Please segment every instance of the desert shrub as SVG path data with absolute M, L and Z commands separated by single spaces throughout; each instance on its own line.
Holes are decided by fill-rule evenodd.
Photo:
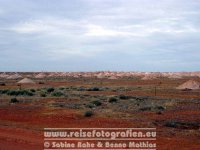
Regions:
M 33 96 L 34 94 L 33 93 L 28 91 L 28 92 L 24 94 L 28 96 Z
M 149 106 L 145 107 L 140 108 L 141 111 L 151 111 L 153 109 Z
M 0 86 L 5 86 L 7 84 L 3 83 L 0 83 Z
M 132 98 L 136 99 L 138 101 L 144 101 L 149 99 L 149 97 L 147 96 L 137 96 L 133 97 L 132 95 Z
M 186 88 L 184 89 L 181 90 L 183 91 L 191 91 L 193 89 Z
M 7 93 L 7 95 L 12 95 L 10 96 L 14 95 L 17 96 L 18 94 L 19 93 L 13 90 L 8 90 Z
M 8 95 L 12 95 L 11 96 L 13 95 L 15 96 L 19 95 L 19 92 L 14 90 L 8 90 L 6 94 Z
M 94 101 L 91 102 L 91 103 L 97 106 L 101 106 L 102 104 L 100 101 L 96 100 Z
M 120 95 L 119 98 L 125 100 L 125 99 L 129 99 L 129 97 L 124 95 Z
M 86 117 L 90 117 L 95 114 L 91 111 L 86 111 L 84 115 Z
M 87 104 L 86 107 L 89 108 L 93 108 L 95 106 L 92 104 Z
M 14 96 L 19 96 L 21 95 L 26 96 L 24 95 L 28 96 L 32 96 L 35 95 L 31 92 L 27 90 L 8 90 L 7 93 L 7 95 Z
M 15 98 L 11 98 L 10 103 L 18 103 L 20 101 Z
M 140 108 L 141 111 L 164 111 L 166 109 L 162 106 L 148 106 Z
M 80 99 L 83 99 L 86 98 L 82 95 L 80 95 Z
M 81 108 L 81 104 L 65 104 L 64 106 L 65 108 L 74 109 L 80 109 Z
M 59 90 L 64 90 L 65 88 L 64 87 L 60 87 Z
M 8 91 L 9 90 L 0 90 L 0 94 L 6 94 Z
M 57 91 L 58 92 L 54 92 L 53 91 L 52 96 L 59 97 L 65 95 L 61 92 Z
M 188 129 L 199 129 L 200 125 L 200 123 L 198 122 L 183 122 L 171 120 L 166 122 L 165 122 L 164 126 L 169 127 L 175 128 Z
M 31 92 L 36 92 L 35 89 L 30 89 Z
M 81 87 L 77 88 L 77 91 L 85 91 L 85 88 L 84 87 Z
M 42 97 L 46 97 L 46 93 L 45 92 L 41 92 L 40 95 Z
M 99 91 L 101 90 L 97 87 L 91 87 L 93 88 L 89 88 L 88 91 Z
M 160 111 L 156 112 L 156 114 L 161 115 L 162 113 L 163 112 Z
M 171 127 L 175 128 L 181 123 L 179 123 L 175 121 L 167 121 L 164 125 L 167 127 Z
M 50 93 L 54 91 L 55 89 L 52 87 L 51 87 L 47 89 L 47 92 Z
M 54 107 L 64 107 L 66 105 L 63 103 L 55 102 L 57 103 L 51 103 L 51 106 Z
M 16 91 L 20 94 L 18 95 L 24 95 L 31 96 L 35 95 L 33 93 L 27 90 L 18 90 L 20 91 Z
M 156 106 L 155 109 L 163 111 L 164 110 L 166 109 L 162 106 Z
M 118 101 L 118 99 L 114 97 L 110 97 L 109 99 L 109 103 L 113 103 Z

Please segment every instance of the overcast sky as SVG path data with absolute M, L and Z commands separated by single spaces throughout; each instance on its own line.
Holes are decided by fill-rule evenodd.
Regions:
M 0 71 L 97 71 L 101 70 L 120 71 L 195 71 L 200 70 L 200 0 L 0 0 Z

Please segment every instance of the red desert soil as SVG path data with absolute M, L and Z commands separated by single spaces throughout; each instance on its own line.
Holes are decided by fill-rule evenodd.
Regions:
M 84 128 L 99 127 L 116 127 L 137 127 L 141 125 L 141 123 L 128 120 L 105 118 L 91 117 L 93 118 L 86 118 L 79 114 L 79 112 L 73 110 L 53 109 L 46 108 L 42 107 L 36 107 L 30 110 L 28 106 L 20 105 L 15 105 L 11 106 L 5 107 L 0 108 L 0 146 L 1 150 L 25 150 L 29 149 L 30 150 L 43 149 L 43 128 L 52 127 L 61 127 L 65 128 L 70 127 L 76 128 L 77 127 L 86 127 Z M 158 149 L 170 149 L 185 150 L 187 149 L 198 150 L 200 143 L 198 138 L 192 137 L 187 138 L 187 134 L 185 135 L 179 134 L 171 135 L 172 133 L 170 129 L 161 127 L 158 127 L 157 130 L 158 135 L 157 136 L 157 141 Z M 155 117 L 157 120 L 167 118 L 168 114 L 164 115 L 166 116 L 159 117 L 159 115 L 151 114 L 146 113 L 145 115 L 148 115 L 150 120 Z M 191 112 L 191 115 L 195 113 L 199 114 L 199 112 Z M 144 114 L 140 114 L 141 117 Z M 184 113 L 189 113 L 188 111 Z
M 20 108 L 19 104 L 18 107 L 14 106 L 0 108 L 0 117 L 1 121 L 0 126 L 0 149 L 3 150 L 14 150 L 12 149 L 19 150 L 23 150 L 31 149 L 29 150 L 42 149 L 43 147 L 43 129 L 49 127 L 57 127 L 55 128 L 61 127 L 65 128 L 70 127 L 76 128 L 77 127 L 86 127 L 84 128 L 93 127 L 113 127 L 110 125 L 114 124 L 119 127 L 126 127 L 131 126 L 131 122 L 121 120 L 121 121 L 115 119 L 97 118 L 86 118 L 82 116 L 73 111 L 69 110 L 62 110 L 56 109 L 54 110 L 46 108 L 34 108 L 34 110 L 30 110 L 27 106 L 25 110 L 23 104 Z
M 52 101 L 52 99 L 39 99 L 41 100 L 33 103 L 23 104 L 4 105 L 0 106 L 0 150 L 36 150 L 43 149 L 43 134 L 44 128 L 52 127 L 58 128 L 62 127 L 65 128 L 70 127 L 75 128 L 86 127 L 84 128 L 105 127 L 109 128 L 118 127 L 128 127 L 132 128 L 137 127 L 157 127 L 157 141 L 158 150 L 200 150 L 200 135 L 199 130 L 185 130 L 163 126 L 163 122 L 166 120 L 179 120 L 187 122 L 195 121 L 200 122 L 200 113 L 199 106 L 191 103 L 189 108 L 187 103 L 179 103 L 179 106 L 175 109 L 173 108 L 166 111 L 162 114 L 158 114 L 154 112 L 129 112 L 134 117 L 131 119 L 124 119 L 112 117 L 106 117 L 98 115 L 95 115 L 89 118 L 84 117 L 82 110 L 50 107 L 43 105 L 39 105 Z M 156 97 L 167 98 L 182 98 L 192 100 L 195 98 L 199 99 L 200 97 L 199 91 L 195 91 L 187 92 L 175 90 L 178 85 L 186 81 L 186 79 L 181 79 L 177 81 L 173 80 L 161 80 L 145 81 L 137 80 L 139 81 L 106 80 L 98 86 L 122 86 L 126 87 L 137 86 L 150 86 L 152 87 L 159 86 Z M 120 93 L 113 91 L 87 91 L 83 94 L 98 95 L 120 95 L 118 94 L 145 96 L 155 96 L 154 90 L 135 90 L 131 91 L 123 91 Z M 36 88 L 70 86 L 83 86 L 87 87 L 91 86 L 95 86 L 93 79 L 91 82 L 73 81 L 75 82 L 54 82 L 48 81 L 43 85 L 25 86 L 22 88 Z M 9 89 L 18 89 L 17 85 L 13 83 L 9 83 L 6 87 Z M 5 87 L 0 87 L 1 89 Z M 170 90 L 163 90 L 168 89 Z

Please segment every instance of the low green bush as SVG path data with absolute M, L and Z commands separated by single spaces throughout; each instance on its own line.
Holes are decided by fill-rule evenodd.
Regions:
M 86 111 L 84 115 L 86 117 L 90 117 L 95 114 L 91 111 Z
M 40 94 L 41 97 L 46 97 L 46 93 L 42 92 Z
M 91 103 L 97 106 L 101 106 L 102 104 L 100 101 L 96 100 L 94 101 L 91 102 Z
M 87 104 L 86 107 L 89 108 L 93 108 L 95 106 L 92 104 Z
M 15 98 L 11 98 L 10 103 L 18 103 L 20 101 Z
M 0 90 L 0 94 L 6 94 L 8 91 L 9 90 Z
M 32 96 L 35 95 L 31 92 L 27 90 L 8 90 L 7 93 L 7 95 L 14 96 Z
M 31 92 L 36 92 L 36 90 L 34 89 L 30 89 Z
M 60 87 L 59 90 L 64 90 L 65 88 L 64 87 Z
M 114 103 L 118 101 L 118 99 L 114 97 L 110 97 L 109 99 L 109 103 Z
M 120 95 L 119 98 L 124 100 L 129 99 L 129 97 L 124 95 Z
M 52 96 L 59 97 L 65 95 L 61 92 L 57 91 L 58 92 L 54 92 L 53 91 Z
M 3 83 L 0 83 L 0 86 L 5 86 L 7 84 Z
M 55 89 L 52 87 L 51 87 L 47 89 L 47 92 L 50 93 L 54 91 Z
M 88 91 L 99 91 L 101 90 L 97 87 L 91 87 L 93 88 L 89 88 Z

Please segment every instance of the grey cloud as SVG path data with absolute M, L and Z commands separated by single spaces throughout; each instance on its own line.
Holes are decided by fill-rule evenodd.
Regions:
M 113 70 L 166 71 L 186 70 L 199 70 L 198 65 L 200 62 L 198 58 L 199 52 L 200 29 L 199 27 L 200 23 L 199 19 L 200 15 L 200 3 L 195 0 L 188 1 L 186 0 L 128 0 L 78 0 L 70 1 L 62 0 L 58 1 L 40 0 L 0 0 L 0 64 L 8 64 L 6 65 L 0 65 L 0 71 L 9 70 L 30 70 L 55 70 L 60 71 Z

